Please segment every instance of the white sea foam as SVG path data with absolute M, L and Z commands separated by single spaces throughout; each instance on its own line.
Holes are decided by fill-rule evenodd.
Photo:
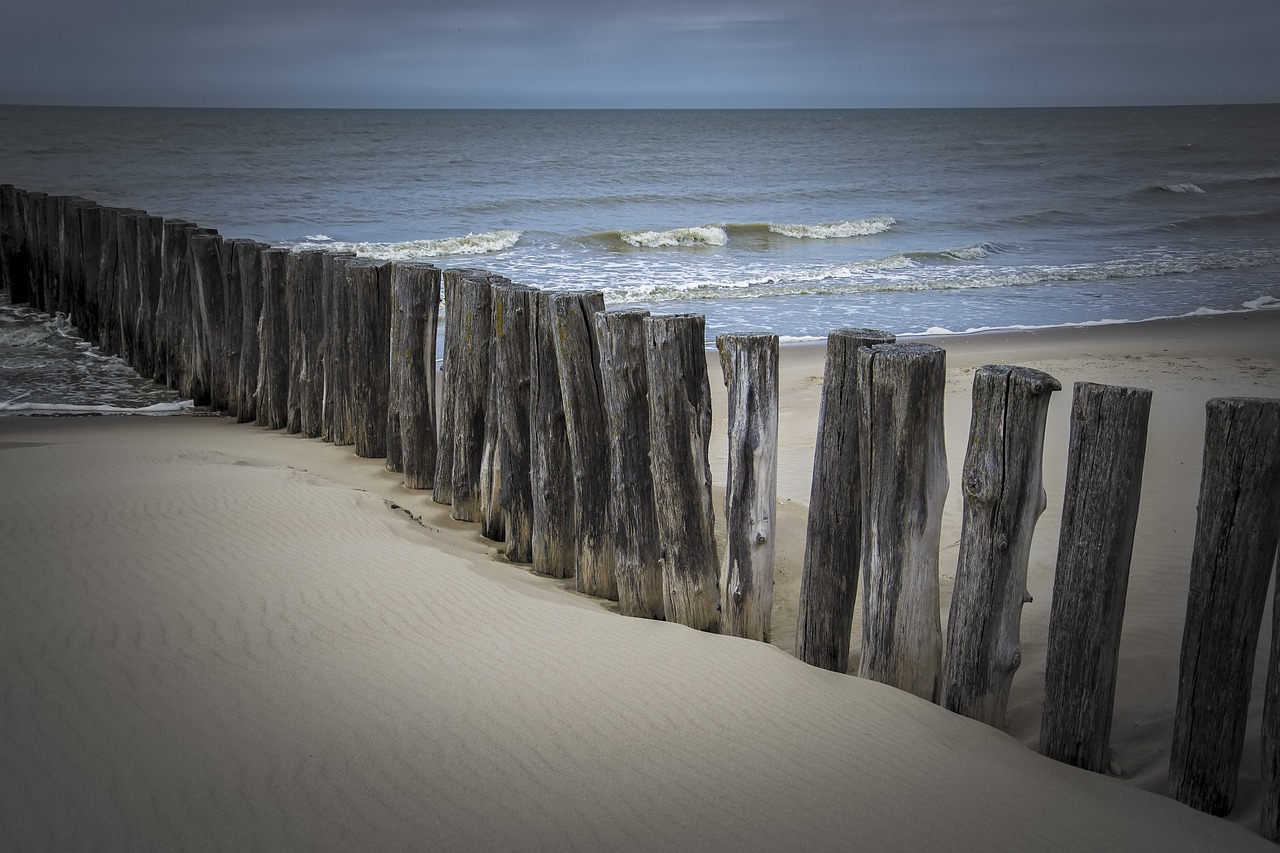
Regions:
M 91 414 L 114 415 L 141 415 L 156 416 L 176 414 L 194 409 L 194 400 L 189 400 L 172 403 L 160 403 L 139 407 L 127 407 L 104 404 L 87 405 L 47 403 L 19 402 L 25 395 L 10 401 L 0 401 L 0 415 L 11 414 Z
M 982 260 L 998 250 L 993 244 L 983 242 L 979 244 L 967 247 L 948 249 L 939 253 L 944 256 L 959 260 Z
M 324 234 L 319 234 L 317 235 L 309 235 L 303 238 L 305 241 L 311 243 L 329 243 L 333 242 L 333 238 Z
M 798 224 L 769 224 L 769 231 L 784 236 L 800 239 L 836 239 L 875 235 L 889 231 L 897 223 L 894 217 L 875 217 L 865 219 L 822 223 L 814 225 Z
M 935 326 L 920 332 L 900 333 L 898 337 L 916 337 L 958 335 L 1006 331 L 1033 331 L 1063 328 L 1074 328 L 1129 324 L 1245 313 L 1263 307 L 1280 307 L 1280 300 L 1266 296 L 1243 303 L 1241 309 L 1215 309 L 1203 306 L 1182 314 L 1172 315 L 1163 315 L 1130 319 L 1108 318 L 1067 323 L 1038 325 L 1017 324 L 974 327 L 959 331 Z
M 1159 186 L 1159 189 L 1169 192 L 1181 194 L 1204 194 L 1206 191 L 1194 183 L 1188 182 L 1179 182 Z
M 1244 308 L 1249 310 L 1272 309 L 1280 308 L 1280 299 L 1267 295 L 1246 302 L 1242 304 Z
M 662 248 L 686 246 L 725 246 L 728 242 L 728 234 L 724 227 L 716 225 L 677 228 L 665 231 L 622 231 L 619 235 L 624 242 L 640 248 Z
M 395 242 L 347 242 L 328 240 L 316 241 L 309 237 L 306 242 L 292 246 L 298 249 L 322 249 L 339 252 L 354 252 L 357 256 L 385 260 L 409 261 L 440 257 L 487 254 L 503 251 L 514 247 L 519 241 L 523 232 L 515 230 L 502 230 L 455 237 Z

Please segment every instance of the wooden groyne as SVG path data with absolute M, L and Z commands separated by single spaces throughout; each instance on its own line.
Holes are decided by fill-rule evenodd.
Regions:
M 582 593 L 616 601 L 619 612 L 765 641 L 771 634 L 778 428 L 778 336 L 725 334 L 717 340 L 728 397 L 728 471 L 719 539 L 708 450 L 713 430 L 704 317 L 606 310 L 602 292 L 536 290 L 482 270 L 372 260 L 338 252 L 294 251 L 224 236 L 195 224 L 2 185 L 0 189 L 0 282 L 11 301 L 66 316 L 100 351 L 121 357 L 141 374 L 239 422 L 316 438 L 376 460 L 493 540 L 509 561 L 575 584 Z M 861 584 L 863 616 L 858 672 L 999 728 L 1004 722 L 1011 680 L 1021 661 L 1021 621 L 1032 536 L 1046 501 L 1040 470 L 1049 399 L 1061 387 L 1053 376 L 1018 366 L 988 365 L 975 372 L 971 426 L 960 484 L 964 504 L 959 556 L 945 637 L 940 627 L 939 528 L 948 481 L 942 433 L 946 351 L 874 329 L 841 329 L 829 336 L 795 642 L 796 656 L 817 667 L 848 672 L 854 604 Z M 1226 815 L 1234 802 L 1259 630 L 1280 534 L 1280 399 L 1219 398 L 1208 403 L 1203 471 L 1170 766 L 1170 793 L 1195 808 Z M 1040 749 L 1047 757 L 1105 772 L 1128 574 L 1141 491 L 1150 391 L 1077 383 L 1072 401 L 1069 457 L 1049 630 Z M 1263 724 L 1264 836 L 1280 837 L 1280 641 L 1273 638 Z M 444 361 L 437 377 L 435 355 L 442 306 Z

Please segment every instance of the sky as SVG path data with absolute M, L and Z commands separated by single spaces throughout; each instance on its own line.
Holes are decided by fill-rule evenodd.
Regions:
M 456 0 L 450 3 L 406 0 L 223 0 L 198 4 L 171 0 L 27 0 L 18 6 L 6 0 L 0 42 L 0 103 L 167 106 L 491 108 L 613 108 L 1022 106 L 1280 102 L 1280 0 L 648 0 L 559 0 Z

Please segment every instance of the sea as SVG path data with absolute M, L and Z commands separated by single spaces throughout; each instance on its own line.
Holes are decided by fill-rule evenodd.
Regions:
M 222 233 L 285 246 L 344 250 L 375 258 L 429 260 L 443 267 L 479 267 L 540 288 L 601 289 L 607 306 L 705 315 L 709 344 L 722 332 L 772 331 L 786 341 L 821 340 L 831 329 L 863 325 L 906 335 L 1121 322 L 1195 314 L 1280 308 L 1280 104 L 1183 107 L 847 110 L 329 110 L 0 107 L 0 182 L 193 221 Z M 40 317 L 0 302 L 0 411 L 76 396 L 76 405 L 135 408 L 174 403 L 171 395 L 149 399 L 109 381 L 101 393 L 74 394 L 67 378 L 32 389 L 40 341 L 82 361 L 111 358 L 75 341 L 74 318 Z

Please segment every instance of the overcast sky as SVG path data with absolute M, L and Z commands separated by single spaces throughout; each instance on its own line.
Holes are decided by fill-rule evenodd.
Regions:
M 707 0 L 560 0 L 459 0 L 447 4 L 406 0 L 232 0 L 198 3 L 179 0 L 6 0 L 0 44 L 0 103 L 131 105 L 404 107 L 858 107 L 1280 102 L 1280 0 Z

